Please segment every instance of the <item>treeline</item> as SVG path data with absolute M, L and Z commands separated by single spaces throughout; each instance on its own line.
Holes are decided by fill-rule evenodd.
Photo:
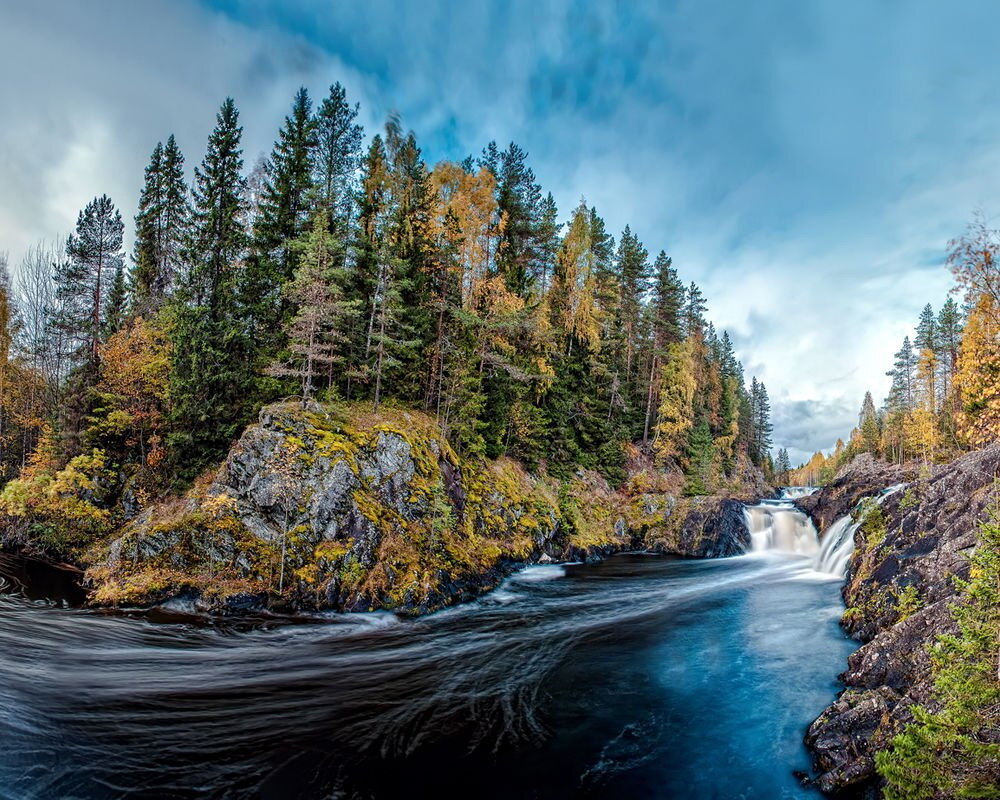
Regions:
M 869 391 L 864 397 L 857 424 L 846 445 L 841 439 L 830 457 L 819 452 L 791 475 L 798 483 L 824 483 L 854 456 L 866 452 L 896 464 L 918 459 L 925 464 L 949 460 L 964 451 L 983 447 L 1000 439 L 1000 232 L 990 228 L 985 219 L 978 215 L 963 236 L 951 242 L 948 263 L 958 283 L 954 291 L 962 297 L 962 305 L 949 296 L 936 312 L 929 303 L 920 314 L 912 336 L 905 337 L 887 374 L 891 379 L 890 392 L 878 409 Z
M 580 467 L 597 468 L 614 480 L 622 479 L 628 444 L 635 443 L 685 471 L 690 493 L 710 491 L 745 458 L 768 465 L 771 429 L 766 388 L 755 380 L 748 389 L 729 337 L 706 320 L 706 301 L 695 283 L 685 285 L 665 252 L 653 258 L 628 226 L 615 241 L 596 210 L 582 202 L 561 222 L 553 196 L 542 191 L 520 147 L 488 145 L 478 157 L 427 167 L 414 136 L 394 117 L 366 145 L 357 110 L 338 83 L 315 109 L 305 89 L 298 92 L 268 158 L 245 170 L 238 110 L 227 98 L 189 187 L 183 154 L 173 136 L 156 145 L 145 171 L 130 258 L 126 257 L 121 214 L 104 194 L 86 205 L 66 242 L 38 246 L 26 255 L 13 286 L 5 267 L 0 292 L 0 461 L 5 481 L 23 472 L 7 500 L 32 480 L 84 485 L 99 508 L 102 493 L 133 503 L 184 485 L 218 460 L 262 404 L 282 397 L 404 404 L 435 414 L 453 445 L 465 456 L 511 456 L 559 475 Z

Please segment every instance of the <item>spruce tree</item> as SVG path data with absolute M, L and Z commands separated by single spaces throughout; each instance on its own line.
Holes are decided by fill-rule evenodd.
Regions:
M 314 128 L 315 143 L 312 160 L 312 178 L 315 206 L 326 209 L 329 215 L 330 230 L 341 247 L 341 260 L 346 253 L 346 247 L 356 215 L 357 173 L 361 165 L 363 129 L 357 121 L 360 106 L 347 103 L 345 90 L 339 82 L 331 86 L 329 94 L 320 105 L 315 117 Z
M 907 413 L 913 410 L 915 406 L 915 382 L 917 362 L 909 337 L 906 336 L 900 349 L 895 355 L 893 368 L 886 373 L 892 380 L 890 391 L 886 404 L 890 411 Z
M 298 251 L 291 245 L 308 230 L 310 199 L 313 193 L 313 152 L 316 142 L 311 103 L 307 91 L 303 88 L 296 93 L 290 114 L 286 118 L 267 162 L 258 213 L 253 225 L 252 252 L 241 286 L 242 302 L 249 312 L 254 336 L 260 342 L 264 360 L 272 359 L 281 345 L 283 322 L 294 312 L 281 296 L 281 286 L 292 279 L 297 265 Z
M 681 318 L 685 291 L 672 264 L 672 259 L 661 250 L 656 259 L 653 268 L 655 276 L 650 314 L 651 318 L 651 344 L 648 364 L 646 410 L 643 428 L 643 443 L 648 444 L 651 429 L 655 424 L 654 416 L 661 387 L 661 371 L 667 357 L 670 345 L 680 342 L 683 338 Z
M 178 476 L 187 481 L 220 456 L 252 413 L 256 353 L 247 334 L 246 316 L 239 303 L 237 288 L 249 241 L 245 229 L 245 184 L 238 112 L 232 99 L 227 97 L 220 110 L 201 166 L 195 170 L 194 211 L 186 257 L 187 271 L 177 296 L 175 324 L 172 331 L 174 357 L 170 377 L 171 410 L 169 443 Z
M 127 318 L 128 306 L 128 289 L 125 277 L 123 264 L 119 264 L 115 271 L 108 295 L 108 300 L 103 323 L 103 337 L 105 341 L 124 327 Z
M 535 255 L 536 263 L 533 272 L 537 277 L 536 288 L 536 293 L 538 297 L 544 296 L 550 287 L 551 277 L 554 270 L 561 238 L 561 225 L 558 221 L 558 209 L 552 194 L 548 193 L 541 202 L 536 233 L 537 239 Z
M 342 341 L 357 304 L 343 297 L 344 269 L 338 266 L 338 245 L 329 229 L 329 216 L 322 207 L 314 215 L 313 228 L 295 242 L 299 263 L 292 281 L 284 289 L 295 310 L 294 316 L 286 326 L 289 342 L 290 356 L 272 365 L 269 370 L 273 375 L 296 377 L 300 382 L 303 407 L 307 405 L 320 379 L 325 378 L 332 366 L 343 362 Z
M 687 290 L 684 309 L 685 330 L 686 336 L 692 336 L 703 331 L 706 322 L 705 317 L 707 306 L 703 293 L 695 283 L 691 282 Z
M 145 182 L 140 196 L 138 212 L 135 219 L 136 239 L 133 254 L 133 266 L 130 278 L 133 310 L 138 314 L 146 315 L 158 309 L 170 293 L 181 269 L 190 216 L 190 206 L 183 168 L 184 160 L 172 134 L 164 147 L 160 142 L 155 147 L 145 173 Z

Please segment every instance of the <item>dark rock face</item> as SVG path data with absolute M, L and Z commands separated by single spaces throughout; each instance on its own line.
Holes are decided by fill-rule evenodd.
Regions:
M 738 555 L 748 551 L 751 545 L 751 535 L 746 522 L 743 504 L 737 500 L 714 498 L 697 498 L 700 502 L 695 503 L 687 515 L 681 529 L 680 547 L 674 548 L 679 554 L 702 558 L 714 558 Z
M 858 499 L 910 478 L 909 486 L 886 499 L 882 507 L 886 523 L 884 533 L 860 528 L 843 593 L 848 609 L 842 622 L 847 632 L 865 644 L 852 655 L 841 678 L 849 689 L 811 725 L 806 738 L 819 772 L 818 786 L 830 792 L 875 781 L 874 754 L 888 747 L 894 735 L 911 719 L 911 706 L 928 704 L 932 697 L 931 667 L 928 650 L 938 635 L 955 631 L 947 605 L 955 598 L 954 577 L 968 577 L 968 555 L 976 545 L 976 531 L 1000 473 L 1000 443 L 935 469 L 930 476 L 913 481 L 912 472 L 860 459 L 846 469 L 830 487 L 801 502 L 802 507 L 827 524 L 850 510 Z
M 877 494 L 888 487 L 917 479 L 917 469 L 912 466 L 901 466 L 877 461 L 869 454 L 863 454 L 857 457 L 840 472 L 834 480 L 820 491 L 794 501 L 797 506 L 812 518 L 818 531 L 823 531 L 841 517 L 850 513 L 862 499 Z

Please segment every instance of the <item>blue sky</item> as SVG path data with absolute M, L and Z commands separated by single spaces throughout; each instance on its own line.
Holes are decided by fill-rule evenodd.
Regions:
M 415 132 L 429 162 L 477 153 L 488 140 L 519 142 L 545 189 L 552 191 L 564 212 L 585 195 L 617 233 L 628 223 L 652 252 L 667 249 L 684 278 L 703 285 L 715 323 L 731 331 L 746 369 L 766 381 L 774 408 L 776 444 L 788 446 L 795 461 L 849 432 L 866 388 L 883 397 L 890 357 L 926 302 L 941 304 L 951 283 L 943 262 L 948 240 L 959 234 L 975 209 L 1000 215 L 995 189 L 1000 185 L 1000 51 L 994 43 L 1000 7 L 990 2 L 674 2 L 670 3 L 514 2 L 483 3 L 176 0 L 17 3 L 0 0 L 0 109 L 0 247 L 15 265 L 30 242 L 69 231 L 78 209 L 96 193 L 107 192 L 131 216 L 143 168 L 154 143 L 174 131 L 191 165 L 199 160 L 220 99 L 233 94 L 244 117 L 248 162 L 267 151 L 296 88 L 304 84 L 318 97 L 337 79 L 360 104 L 368 133 L 395 110 Z

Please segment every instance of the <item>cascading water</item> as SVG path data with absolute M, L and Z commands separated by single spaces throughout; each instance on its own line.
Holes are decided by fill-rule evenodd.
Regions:
M 817 490 L 811 487 L 787 487 L 782 489 L 778 499 L 766 499 L 755 505 L 745 507 L 747 525 L 751 534 L 752 548 L 755 552 L 773 550 L 784 551 L 806 556 L 813 556 L 819 551 L 819 538 L 814 525 L 806 515 L 794 506 L 792 499 L 807 495 Z
M 852 514 L 847 514 L 835 521 L 823 534 L 819 551 L 814 562 L 816 571 L 842 577 L 846 574 L 847 566 L 855 549 L 854 536 L 861 524 L 861 520 L 856 520 Z M 881 505 L 888 497 L 906 486 L 906 484 L 897 484 L 884 490 L 872 500 L 877 505 Z
M 819 487 L 805 486 L 780 487 L 780 499 L 787 500 L 793 500 L 802 498 L 817 492 Z

